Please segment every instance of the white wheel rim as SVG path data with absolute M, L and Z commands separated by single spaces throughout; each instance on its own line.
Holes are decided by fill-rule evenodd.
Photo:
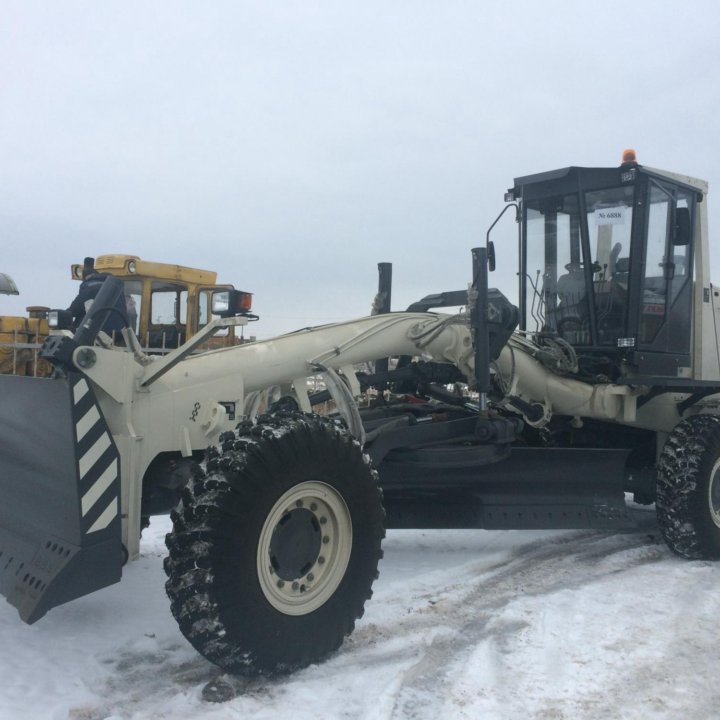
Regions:
M 712 522 L 720 529 L 720 458 L 713 466 L 708 484 L 708 505 Z
M 352 549 L 352 521 L 346 504 L 340 493 L 328 484 L 315 481 L 307 481 L 298 484 L 283 494 L 269 512 L 260 533 L 257 552 L 257 568 L 260 587 L 268 602 L 278 611 L 293 616 L 308 614 L 320 607 L 332 596 L 345 574 Z M 301 554 L 306 562 L 296 570 L 278 561 L 278 534 L 290 521 L 300 528 L 305 547 Z M 282 547 L 289 550 L 284 556 L 292 555 L 295 549 L 292 542 L 284 540 Z

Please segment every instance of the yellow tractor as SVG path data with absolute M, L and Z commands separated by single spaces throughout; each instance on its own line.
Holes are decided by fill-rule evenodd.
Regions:
M 43 375 L 49 374 L 51 366 L 44 361 L 38 359 L 37 351 L 39 347 L 38 340 L 41 333 L 48 334 L 48 329 L 45 308 L 27 307 L 29 317 L 22 317 L 0 316 L 0 374 Z M 0 272 L 0 294 L 11 295 L 18 295 L 19 291 L 15 283 L 9 275 Z
M 120 278 L 123 282 L 128 322 L 147 353 L 166 353 L 180 346 L 211 320 L 211 299 L 213 293 L 223 290 L 234 292 L 233 285 L 217 285 L 217 272 L 169 264 L 145 261 L 134 255 L 111 254 L 88 259 L 96 271 Z M 38 350 L 50 331 L 48 320 L 49 308 L 40 306 L 28 307 L 28 317 L 0 316 L 0 374 L 48 376 L 52 367 L 38 357 Z M 213 336 L 204 349 L 240 344 L 244 339 L 236 337 L 234 328 L 230 326 L 224 334 Z M 72 264 L 71 277 L 75 280 L 82 281 L 84 264 Z M 251 293 L 242 293 L 242 302 L 250 309 Z M 9 291 L 17 295 L 17 287 L 8 279 Z

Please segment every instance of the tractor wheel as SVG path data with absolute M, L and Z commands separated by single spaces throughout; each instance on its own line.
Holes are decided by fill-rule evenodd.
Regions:
M 688 418 L 677 425 L 666 442 L 658 463 L 656 510 L 660 529 L 667 544 L 673 552 L 688 559 L 720 559 L 720 417 L 709 415 L 697 415 Z
M 174 528 L 165 541 L 170 552 L 165 564 L 172 612 L 186 638 L 205 657 L 230 673 L 248 675 L 285 673 L 318 661 L 339 647 L 361 615 L 376 576 L 384 530 L 384 512 L 376 474 L 353 437 L 325 418 L 289 413 L 276 413 L 239 425 L 237 432 L 222 434 L 219 446 L 208 449 L 205 473 L 199 467 L 172 516 Z

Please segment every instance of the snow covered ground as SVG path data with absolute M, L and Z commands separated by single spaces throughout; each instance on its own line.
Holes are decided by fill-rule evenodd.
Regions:
M 155 718 L 214 720 L 284 718 L 296 720 L 470 719 L 707 719 L 720 717 L 718 618 L 720 614 L 720 564 L 678 560 L 663 546 L 649 514 L 645 529 L 633 534 L 586 532 L 389 531 L 376 592 L 354 634 L 330 660 L 285 678 L 251 682 L 243 693 L 221 704 L 203 701 L 203 688 L 220 674 L 185 642 L 170 615 L 163 585 L 164 536 L 169 522 L 156 518 L 144 538 L 141 559 L 126 567 L 122 583 L 54 610 L 34 626 L 23 625 L 11 605 L 0 605 L 0 720 L 135 720 Z

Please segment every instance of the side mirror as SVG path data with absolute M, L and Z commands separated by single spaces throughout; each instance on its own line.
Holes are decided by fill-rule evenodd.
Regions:
M 691 236 L 691 218 L 689 208 L 676 208 L 675 222 L 672 242 L 673 246 L 685 246 L 690 244 Z
M 487 231 L 486 236 L 487 259 L 488 267 L 488 271 L 494 271 L 496 266 L 496 260 L 494 244 L 490 240 L 490 235 L 493 229 L 505 213 L 511 207 L 515 209 L 515 219 L 518 226 L 518 241 L 520 244 L 521 230 L 520 219 L 521 221 L 520 207 L 518 203 L 513 202 L 507 205 L 500 213 Z

